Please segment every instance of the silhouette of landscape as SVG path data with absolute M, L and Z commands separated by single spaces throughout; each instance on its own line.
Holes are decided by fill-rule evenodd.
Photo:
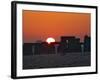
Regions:
M 81 43 L 80 38 L 76 38 L 75 36 L 62 36 L 60 37 L 60 41 L 58 42 L 53 42 L 49 44 L 47 42 L 43 42 L 39 41 L 34 43 L 35 42 L 31 43 L 23 43 L 23 69 L 31 69 L 46 68 L 50 68 L 65 67 L 73 67 L 86 66 L 90 66 L 91 64 L 91 53 L 90 55 L 91 51 L 91 41 L 90 37 L 86 35 L 85 37 L 84 35 L 84 41 L 82 42 Z

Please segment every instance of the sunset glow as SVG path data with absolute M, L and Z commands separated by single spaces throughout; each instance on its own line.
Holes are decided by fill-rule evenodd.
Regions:
M 41 11 L 37 11 L 27 10 L 23 10 L 23 21 L 22 19 L 23 23 L 23 42 L 26 43 L 33 43 L 37 41 L 38 40 L 45 41 L 46 38 L 48 38 L 48 36 L 52 36 L 58 43 L 60 40 L 61 36 L 74 36 L 80 38 L 82 40 L 84 40 L 84 36 L 86 35 L 90 36 L 91 32 L 90 29 L 91 31 L 91 17 L 90 13 L 81 13 L 65 12 L 57 12 Z
M 47 38 L 46 41 L 48 44 L 53 43 L 51 42 L 55 42 L 55 39 L 51 37 L 49 38 Z

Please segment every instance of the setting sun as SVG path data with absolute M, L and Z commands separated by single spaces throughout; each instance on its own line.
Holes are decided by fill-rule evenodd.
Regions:
M 51 42 L 55 42 L 55 39 L 51 37 L 49 38 L 47 38 L 46 41 L 48 44 L 53 43 Z

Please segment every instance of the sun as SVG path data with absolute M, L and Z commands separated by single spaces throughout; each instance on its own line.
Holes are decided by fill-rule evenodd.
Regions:
M 50 37 L 46 39 L 46 42 L 49 44 L 56 41 L 55 40 L 55 39 L 51 37 Z

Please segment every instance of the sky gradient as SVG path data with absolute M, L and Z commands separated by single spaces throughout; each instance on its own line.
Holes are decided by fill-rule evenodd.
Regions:
M 63 36 L 75 36 L 81 39 L 81 42 L 86 34 L 87 35 L 90 36 L 91 16 L 89 13 L 80 13 L 64 12 L 55 12 L 39 11 L 23 10 L 23 14 L 21 15 L 23 15 L 22 20 L 23 18 L 23 42 L 26 43 L 33 43 L 39 40 L 44 41 L 49 37 L 51 37 L 55 38 L 56 41 L 60 41 L 60 37 Z

